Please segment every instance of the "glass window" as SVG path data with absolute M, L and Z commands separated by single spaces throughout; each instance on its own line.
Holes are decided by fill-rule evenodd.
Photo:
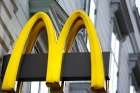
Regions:
M 95 15 L 96 17 L 95 12 L 96 8 L 94 0 L 91 0 L 90 5 L 90 11 L 89 15 L 93 23 L 95 23 Z
M 39 87 L 39 82 L 32 82 L 31 85 L 31 93 L 39 93 L 40 90 L 39 89 L 40 85 Z
M 95 11 L 96 9 L 95 2 L 96 1 L 92 0 L 90 2 L 90 9 L 89 16 L 92 21 L 93 24 L 95 24 Z M 90 51 L 89 40 L 88 38 L 87 40 L 87 45 L 88 51 Z
M 134 86 L 131 85 L 130 88 L 130 93 L 136 93 L 136 91 L 134 87 Z
M 118 66 L 119 52 L 119 41 L 116 37 L 114 33 L 112 33 L 111 43 L 111 47 L 110 62 L 110 72 L 109 70 L 110 74 L 109 88 L 109 92 L 112 93 L 116 93 L 117 89 L 117 80 Z
M 138 7 L 139 15 L 140 13 L 140 0 L 136 0 L 136 6 Z

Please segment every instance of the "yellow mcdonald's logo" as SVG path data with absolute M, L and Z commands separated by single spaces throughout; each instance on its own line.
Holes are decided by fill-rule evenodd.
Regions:
M 50 18 L 46 13 L 40 12 L 36 13 L 26 24 L 20 33 L 19 37 L 18 37 L 16 43 L 15 41 L 15 46 L 13 50 L 7 67 L 4 77 L 2 85 L 2 90 L 10 90 L 14 88 L 14 86 L 18 70 L 20 62 L 22 58 L 22 55 L 26 53 L 30 53 L 36 41 L 41 29 L 45 27 L 48 35 L 48 60 L 46 78 L 46 83 L 49 84 L 59 83 L 61 75 L 61 68 L 63 56 L 63 53 L 68 51 L 78 32 L 82 27 L 85 27 L 88 34 L 90 44 L 91 56 L 91 88 L 92 86 L 95 90 L 102 89 L 103 89 L 105 84 L 104 85 L 105 80 L 104 71 L 103 60 L 102 51 L 98 37 L 94 26 L 89 18 L 86 14 L 86 13 L 80 10 L 76 10 L 78 11 L 73 12 L 67 20 L 63 27 L 58 39 L 57 38 L 55 32 L 56 32 L 53 26 L 53 24 Z

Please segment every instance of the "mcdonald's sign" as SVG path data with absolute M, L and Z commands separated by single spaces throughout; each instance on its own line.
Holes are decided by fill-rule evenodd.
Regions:
M 72 44 L 80 28 L 85 27 L 88 34 L 90 44 L 91 56 L 91 87 L 95 89 L 96 90 L 100 90 L 104 88 L 105 82 L 104 70 L 103 61 L 102 50 L 100 44 L 99 39 L 94 26 L 89 18 L 86 14 L 86 13 L 80 10 L 76 10 L 76 11 L 72 13 L 65 23 L 59 36 L 59 38 L 57 38 L 55 32 L 56 32 L 53 26 L 53 24 L 50 18 L 46 13 L 40 12 L 37 13 L 27 22 L 22 30 L 19 35 L 15 43 L 15 45 L 10 57 L 5 73 L 3 80 L 2 86 L 2 90 L 12 90 L 14 87 L 15 82 L 20 63 L 22 59 L 22 55 L 26 53 L 30 53 L 33 47 L 42 28 L 46 28 L 46 30 L 48 37 L 48 61 L 47 65 L 46 78 L 46 84 L 51 87 L 55 84 L 59 84 L 60 79 L 61 75 L 61 68 L 63 56 L 63 53 L 68 51 Z

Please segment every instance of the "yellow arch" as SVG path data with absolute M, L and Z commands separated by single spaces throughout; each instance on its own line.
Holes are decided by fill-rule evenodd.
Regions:
M 29 20 L 24 27 L 20 33 L 19 37 L 18 37 L 11 55 L 8 66 L 7 67 L 3 82 L 2 87 L 3 90 L 10 90 L 14 88 L 14 81 L 16 80 L 17 72 L 19 65 L 22 55 L 23 54 L 25 53 L 26 47 L 27 46 L 26 43 L 27 42 L 31 32 L 31 30 L 35 23 L 36 22 L 40 19 L 41 19 L 45 22 L 45 26 L 47 27 L 46 29 L 48 30 L 46 30 L 48 35 L 49 41 L 48 40 L 49 46 L 50 47 L 51 47 L 49 50 L 51 54 L 51 51 L 55 51 L 52 48 L 53 47 L 55 46 L 56 42 L 55 31 L 52 23 L 48 15 L 42 12 L 39 12 Z
M 29 45 L 25 42 L 27 42 L 32 41 L 28 38 L 32 36 L 34 36 L 33 43 L 37 37 L 37 34 L 35 34 L 41 27 L 41 26 L 45 25 L 48 36 L 48 47 L 49 45 L 48 52 L 48 64 L 46 76 L 46 82 L 51 83 L 51 84 L 58 83 L 60 80 L 61 71 L 61 67 L 63 55 L 64 52 L 68 50 L 76 35 L 80 28 L 84 26 L 86 27 L 89 38 L 91 54 L 91 86 L 95 88 L 93 89 L 100 89 L 104 88 L 104 70 L 103 63 L 102 52 L 98 38 L 95 28 L 92 23 L 88 16 L 82 11 L 80 10 L 76 10 L 78 11 L 73 12 L 64 25 L 59 37 L 57 41 L 57 39 L 55 35 L 55 31 L 52 23 L 48 15 L 42 12 L 39 12 L 37 13 L 28 21 L 23 29 L 20 34 L 15 44 L 15 48 L 14 48 L 7 67 L 3 82 L 2 87 L 3 90 L 10 90 L 14 88 L 14 82 L 16 79 L 17 73 L 21 58 L 22 58 L 22 54 L 24 54 L 27 47 L 27 49 L 30 52 L 34 43 L 31 44 L 29 44 L 30 45 L 28 49 L 27 46 Z M 31 30 L 34 25 L 39 19 L 42 19 L 44 23 L 40 23 L 38 30 L 37 30 L 34 32 L 35 36 L 33 34 L 33 32 L 31 32 Z M 66 49 L 65 47 L 66 44 Z

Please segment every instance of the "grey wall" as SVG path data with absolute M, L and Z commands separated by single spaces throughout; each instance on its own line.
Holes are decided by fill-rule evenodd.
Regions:
M 1 41 L 5 41 L 3 42 L 5 43 L 7 48 L 10 49 L 9 51 L 11 51 L 11 48 L 13 45 L 14 41 L 17 37 L 22 28 L 26 22 L 29 16 L 28 9 L 28 0 L 1 0 L 0 3 L 0 33 Z M 4 47 L 2 43 L 0 42 L 3 49 L 4 49 Z M 12 43 L 11 40 L 11 39 L 13 39 Z M 11 38 L 10 36 L 11 34 Z
M 129 53 L 138 53 L 140 48 L 140 42 L 139 44 L 140 39 L 140 35 L 138 30 L 138 26 L 137 26 L 135 17 L 134 16 L 133 10 L 135 6 L 135 0 L 125 0 L 128 8 L 129 14 L 132 24 L 134 31 L 135 32 L 129 33 L 129 35 L 126 39 L 125 41 L 121 42 L 120 49 L 119 64 L 118 80 L 118 93 L 129 93 L 131 83 L 130 79 L 131 81 L 130 71 L 129 60 L 129 56 L 128 58 Z
M 110 1 L 108 0 L 96 0 L 96 7 L 97 11 L 96 9 L 97 12 L 95 22 L 96 29 L 98 33 L 100 40 L 103 51 L 109 51 L 110 49 L 111 40 L 111 36 L 113 29 L 113 24 L 111 22 L 111 14 L 112 16 L 110 6 Z
M 130 87 L 129 88 L 130 82 L 130 75 L 129 77 L 130 74 L 128 60 L 129 57 L 128 56 L 129 53 L 132 53 L 133 49 L 132 51 L 132 48 L 129 37 L 127 37 L 125 41 L 121 42 L 120 43 L 120 48 L 119 52 L 120 50 L 119 59 L 119 65 L 118 80 L 118 91 L 117 89 L 118 93 L 129 93 Z
M 138 27 L 135 16 L 134 15 L 134 11 L 133 13 L 135 5 L 135 0 L 128 0 L 130 1 L 126 0 L 127 2 L 126 1 L 127 5 L 128 8 L 129 12 L 129 13 L 131 20 L 134 30 L 134 35 L 136 39 L 137 47 L 139 47 L 135 50 L 139 51 L 140 49 L 140 42 L 139 44 L 140 40 L 140 35 Z M 133 3 L 132 4 L 132 2 L 133 2 Z
M 130 18 L 131 18 L 132 25 L 134 29 L 134 33 L 130 33 L 130 35 L 126 37 L 127 38 L 123 41 L 120 41 L 119 60 L 119 65 L 118 70 L 119 68 L 118 75 L 118 80 L 117 89 L 118 93 L 129 93 L 130 87 L 130 74 L 129 63 L 128 58 L 129 60 L 128 54 L 134 52 L 132 51 L 138 52 L 140 48 L 140 42 L 139 44 L 140 39 L 140 35 L 138 31 L 138 26 L 137 28 L 136 20 L 133 13 L 133 8 L 135 5 L 135 1 L 133 0 L 125 0 L 128 8 Z M 116 6 L 111 8 L 110 1 L 120 2 L 119 1 L 111 0 L 96 0 L 97 11 L 95 24 L 96 26 L 97 31 L 100 38 L 101 45 L 103 49 L 103 51 L 109 51 L 110 49 L 111 35 L 113 31 L 113 24 L 114 24 L 112 19 L 114 11 L 113 13 L 112 8 L 116 8 Z M 133 44 L 133 48 L 132 46 Z M 115 85 L 114 87 L 116 87 Z

